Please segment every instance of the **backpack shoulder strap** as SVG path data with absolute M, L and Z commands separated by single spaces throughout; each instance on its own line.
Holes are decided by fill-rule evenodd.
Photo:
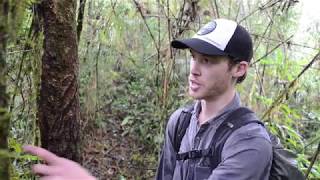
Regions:
M 246 116 L 245 115 L 249 113 L 253 113 L 252 111 L 247 108 L 241 107 L 231 112 L 221 125 L 218 128 L 214 136 L 213 137 L 209 146 L 207 149 L 199 150 L 194 150 L 182 153 L 177 154 L 177 160 L 182 160 L 199 158 L 204 157 L 211 157 L 211 165 L 212 169 L 216 168 L 217 166 L 221 161 L 221 153 L 223 149 L 225 143 L 228 138 L 232 133 L 234 131 L 250 123 L 256 123 L 264 125 L 263 124 L 263 123 L 257 120 L 253 120 L 252 118 L 245 118 Z
M 216 168 L 221 161 L 221 154 L 225 143 L 231 134 L 236 130 L 248 124 L 253 123 L 261 124 L 263 126 L 265 125 L 260 121 L 254 118 L 246 116 L 244 115 L 250 114 L 254 115 L 254 112 L 249 109 L 244 107 L 240 107 L 229 114 L 229 115 L 226 119 L 218 128 L 214 136 L 209 147 L 209 152 L 212 153 L 211 157 L 215 157 L 212 164 L 213 168 Z
M 191 115 L 192 117 L 192 112 L 194 108 L 194 104 L 188 106 L 184 109 L 183 109 L 179 117 L 175 126 L 174 137 L 173 144 L 175 152 L 178 153 L 181 145 L 181 142 L 183 138 L 190 123 Z

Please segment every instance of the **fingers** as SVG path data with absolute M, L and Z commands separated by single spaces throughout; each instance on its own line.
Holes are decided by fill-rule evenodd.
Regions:
M 35 165 L 34 165 L 32 169 L 35 174 L 37 174 L 45 176 L 52 175 L 56 175 L 60 174 L 59 169 L 58 171 L 57 167 L 53 166 L 50 166 L 42 164 L 37 164 Z
M 57 164 L 57 163 L 60 158 L 54 154 L 42 148 L 34 146 L 28 145 L 24 146 L 23 148 L 25 152 L 39 157 L 44 160 L 49 164 Z
M 42 148 L 28 145 L 23 147 L 24 151 L 30 154 L 35 155 L 46 161 L 49 164 L 38 164 L 33 166 L 33 172 L 43 176 L 39 179 L 41 180 L 95 180 L 95 178 L 90 175 L 85 169 L 75 162 L 72 161 L 64 158 L 62 158 Z
M 63 178 L 59 176 L 45 176 L 43 177 L 42 177 L 38 180 L 68 180 L 65 178 Z

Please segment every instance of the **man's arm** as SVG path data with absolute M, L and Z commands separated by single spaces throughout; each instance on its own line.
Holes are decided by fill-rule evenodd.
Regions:
M 156 180 L 169 180 L 173 179 L 173 176 L 176 163 L 176 153 L 173 146 L 173 142 L 174 136 L 175 126 L 179 116 L 180 116 L 182 110 L 176 110 L 171 116 L 166 127 L 165 138 L 164 143 L 162 149 L 161 155 L 159 160 L 159 164 L 157 169 Z
M 37 164 L 32 167 L 33 172 L 36 174 L 42 175 L 41 176 L 40 180 L 95 180 L 97 179 L 92 176 L 91 176 L 89 172 L 78 164 L 77 163 L 67 159 L 59 157 L 52 153 L 42 148 L 28 145 L 23 147 L 25 152 L 39 157 L 44 160 L 47 164 Z
M 221 157 L 222 157 L 222 162 L 218 166 L 212 173 L 209 178 L 209 180 L 265 180 L 269 178 L 269 173 L 272 161 L 272 146 L 269 137 L 267 133 L 263 127 L 257 124 L 249 124 L 235 131 L 229 138 L 225 144 Z

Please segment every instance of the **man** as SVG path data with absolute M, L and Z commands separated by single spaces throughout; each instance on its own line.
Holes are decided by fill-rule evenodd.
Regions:
M 177 153 L 181 154 L 185 152 L 208 149 L 215 133 L 220 124 L 227 118 L 230 113 L 240 107 L 240 100 L 235 88 L 236 83 L 241 81 L 245 78 L 253 52 L 252 41 L 249 34 L 244 28 L 233 21 L 222 19 L 217 19 L 210 22 L 203 27 L 191 39 L 175 40 L 170 44 L 175 48 L 180 49 L 189 49 L 192 57 L 190 63 L 189 86 L 189 95 L 196 100 L 192 111 L 192 115 L 187 129 L 181 141 L 181 145 L 178 153 L 174 149 L 175 133 L 177 130 L 177 122 L 184 108 L 179 109 L 172 114 L 168 122 L 166 130 L 165 139 L 156 178 L 158 180 L 198 180 L 202 179 L 219 180 L 268 180 L 272 161 L 272 146 L 267 132 L 261 124 L 255 123 L 250 123 L 237 129 L 230 135 L 225 143 L 221 153 L 221 161 L 213 170 L 208 158 L 203 157 L 179 159 Z
M 208 148 L 214 134 L 216 130 L 231 112 L 240 107 L 240 100 L 238 95 L 235 90 L 236 83 L 240 82 L 244 79 L 248 69 L 250 59 L 252 58 L 252 41 L 247 31 L 241 26 L 232 21 L 223 19 L 218 19 L 207 23 L 192 39 L 176 40 L 171 43 L 173 47 L 181 49 L 189 48 L 192 56 L 190 64 L 189 89 L 189 95 L 196 100 L 189 125 L 183 138 L 179 149 L 179 153 Z M 269 171 L 271 166 L 272 156 L 272 148 L 269 137 L 265 129 L 259 124 L 255 123 L 251 123 L 240 128 L 234 131 L 225 143 L 221 156 L 221 161 L 215 169 L 211 169 L 205 158 L 177 160 L 177 154 L 173 147 L 174 133 L 177 121 L 183 109 L 183 108 L 173 113 L 170 118 L 167 126 L 164 144 L 157 173 L 156 179 L 161 180 L 198 180 L 202 179 L 219 180 L 265 180 L 269 178 Z M 34 172 L 42 175 L 41 180 L 94 180 L 95 178 L 79 165 L 71 161 L 57 156 L 42 148 L 31 146 L 25 146 L 24 150 L 45 160 L 47 164 L 38 164 L 33 167 Z

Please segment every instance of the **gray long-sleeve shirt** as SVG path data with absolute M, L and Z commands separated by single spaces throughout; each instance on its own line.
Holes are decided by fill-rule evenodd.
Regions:
M 183 109 L 177 109 L 171 116 L 168 122 L 166 130 L 165 139 L 156 178 L 158 180 L 200 180 L 204 179 L 215 180 L 268 180 L 272 161 L 272 147 L 269 136 L 264 127 L 256 123 L 251 123 L 238 129 L 230 135 L 223 148 L 221 156 L 221 163 L 213 170 L 210 169 L 205 158 L 184 160 L 176 161 L 176 153 L 173 147 L 174 132 L 176 123 L 180 114 Z M 223 109 L 218 116 L 199 126 L 198 121 L 198 116 L 201 109 L 201 105 L 199 101 L 195 103 L 195 105 L 190 122 L 190 124 L 181 142 L 181 146 L 179 152 L 187 152 L 187 151 L 204 149 L 208 148 L 212 138 L 220 124 L 224 121 L 229 113 L 239 107 L 240 107 L 240 100 L 237 94 L 236 94 L 232 102 Z

